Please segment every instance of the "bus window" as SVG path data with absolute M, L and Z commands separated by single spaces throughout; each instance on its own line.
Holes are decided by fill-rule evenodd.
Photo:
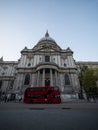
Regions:
M 59 90 L 59 87 L 54 87 L 54 90 Z

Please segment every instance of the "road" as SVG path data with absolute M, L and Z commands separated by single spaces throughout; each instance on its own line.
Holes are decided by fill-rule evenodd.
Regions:
M 0 103 L 0 130 L 98 130 L 98 103 L 72 103 L 54 104 L 32 104 L 14 103 Z

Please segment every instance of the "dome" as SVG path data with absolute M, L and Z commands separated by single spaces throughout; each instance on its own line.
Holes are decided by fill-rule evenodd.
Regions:
M 50 37 L 48 31 L 47 31 L 45 35 L 45 37 L 41 38 L 38 43 L 45 41 L 50 41 L 56 43 L 54 39 Z
M 33 48 L 35 50 L 40 49 L 44 46 L 51 46 L 51 47 L 56 49 L 56 47 L 58 51 L 59 50 L 61 49 L 57 44 L 54 39 L 50 37 L 48 31 L 45 33 L 45 36 L 41 38 L 38 42 Z

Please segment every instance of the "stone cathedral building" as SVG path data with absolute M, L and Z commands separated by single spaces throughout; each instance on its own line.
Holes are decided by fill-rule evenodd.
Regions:
M 1 56 L 0 63 L 0 92 L 9 93 L 23 93 L 26 87 L 27 88 L 29 86 L 33 87 L 42 86 L 58 86 L 61 91 L 61 96 L 63 101 L 64 100 L 72 98 L 78 98 L 78 94 L 80 90 L 80 87 L 78 75 L 78 69 L 79 67 L 82 63 L 79 64 L 79 62 L 76 63 L 73 57 L 73 52 L 69 47 L 66 49 L 61 49 L 61 48 L 56 42 L 53 38 L 50 37 L 48 32 L 46 32 L 45 36 L 39 40 L 37 44 L 31 49 L 28 49 L 26 46 L 21 52 L 21 56 L 19 60 L 15 62 L 11 61 L 3 61 L 3 59 Z

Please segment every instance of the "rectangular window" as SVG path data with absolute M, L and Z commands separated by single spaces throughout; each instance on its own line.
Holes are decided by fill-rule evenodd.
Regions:
M 50 62 L 50 56 L 45 56 L 45 62 Z

